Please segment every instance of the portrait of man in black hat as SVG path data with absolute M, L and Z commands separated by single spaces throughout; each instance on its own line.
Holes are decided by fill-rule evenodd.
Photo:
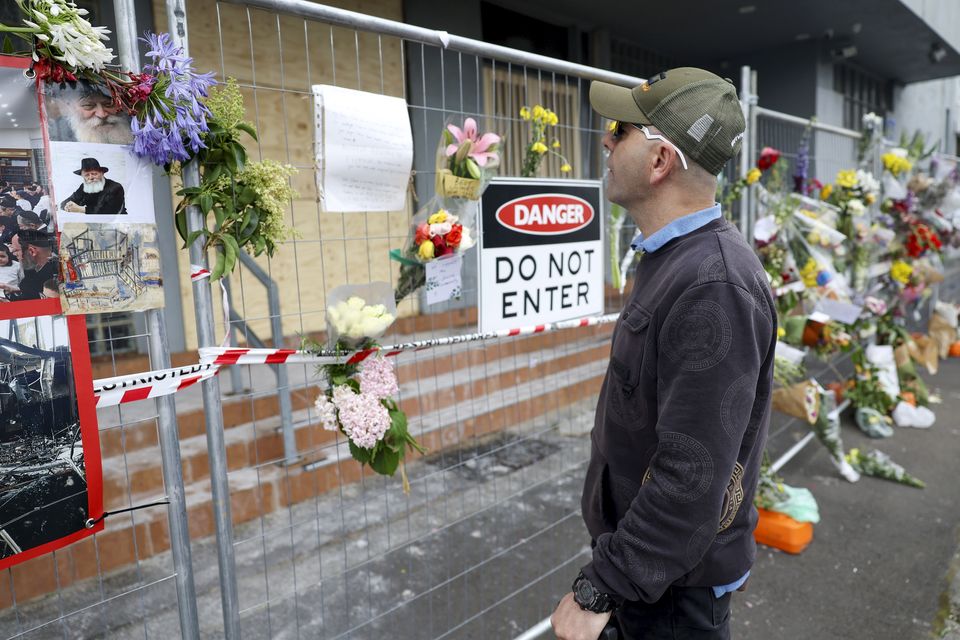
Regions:
M 61 207 L 65 212 L 76 213 L 84 213 L 90 215 L 111 215 L 126 214 L 124 192 L 122 185 L 105 177 L 110 168 L 101 166 L 98 160 L 94 158 L 82 158 L 80 169 L 73 172 L 83 178 L 83 182 L 78 189 L 61 203 Z

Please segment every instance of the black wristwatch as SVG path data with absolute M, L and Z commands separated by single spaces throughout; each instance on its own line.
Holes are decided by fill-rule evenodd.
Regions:
M 599 591 L 581 572 L 574 581 L 572 588 L 575 602 L 585 611 L 596 613 L 603 613 L 612 611 L 616 609 L 618 605 L 614 598 L 609 594 Z

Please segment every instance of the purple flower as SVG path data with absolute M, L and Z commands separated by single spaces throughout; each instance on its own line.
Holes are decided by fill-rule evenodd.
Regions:
M 150 48 L 147 54 L 153 61 L 144 68 L 146 72 L 156 77 L 153 88 L 143 110 L 132 122 L 132 130 L 134 134 L 134 152 L 141 157 L 149 157 L 154 163 L 162 165 L 177 161 L 187 161 L 202 148 L 206 148 L 201 135 L 209 130 L 207 119 L 212 115 L 200 99 L 207 96 L 210 87 L 215 83 L 212 73 L 196 74 L 192 68 L 192 58 L 183 55 L 183 49 L 173 44 L 169 34 L 147 34 L 144 40 Z
M 797 152 L 796 165 L 795 172 L 793 176 L 794 182 L 794 191 L 798 193 L 803 193 L 808 177 L 809 157 L 808 131 L 805 131 Z

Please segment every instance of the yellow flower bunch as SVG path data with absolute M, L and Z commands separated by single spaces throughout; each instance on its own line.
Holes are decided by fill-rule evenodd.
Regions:
M 820 200 L 828 200 L 832 194 L 833 188 L 832 184 L 828 183 L 821 188 L 820 195 Z
M 436 224 L 445 222 L 447 220 L 448 214 L 444 209 L 440 209 L 440 210 L 428 217 L 428 224 Z
M 760 178 L 762 174 L 761 170 L 756 167 L 752 167 L 748 172 L 745 179 L 746 180 L 746 184 L 751 185 L 757 182 Z
M 912 163 L 906 158 L 891 152 L 889 152 L 882 155 L 881 158 L 885 169 L 895 176 L 898 176 L 902 173 L 909 172 L 912 168 Z
M 856 171 L 852 170 L 842 170 L 838 172 L 835 182 L 840 188 L 852 189 L 856 187 L 858 182 L 857 178 Z
M 890 274 L 892 279 L 903 284 L 907 284 L 909 281 L 913 271 L 913 267 L 909 264 L 901 260 L 898 260 L 893 262 L 890 269 Z
M 530 122 L 532 126 L 532 133 L 530 142 L 527 146 L 521 175 L 525 177 L 531 177 L 535 175 L 544 157 L 549 153 L 557 156 L 562 162 L 560 169 L 564 174 L 572 171 L 572 167 L 565 157 L 559 152 L 561 144 L 559 140 L 554 137 L 549 147 L 546 132 L 547 126 L 558 126 L 559 119 L 555 112 L 538 104 L 531 108 L 524 106 L 519 111 L 520 118 L 525 121 Z
M 817 276 L 820 270 L 819 266 L 816 260 L 810 257 L 806 263 L 800 271 L 800 274 L 805 286 L 813 288 L 817 286 Z

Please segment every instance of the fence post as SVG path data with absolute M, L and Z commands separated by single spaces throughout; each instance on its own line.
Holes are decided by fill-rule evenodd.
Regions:
M 218 377 L 214 376 L 201 383 L 205 417 L 214 521 L 216 535 L 221 596 L 224 624 L 224 637 L 228 640 L 240 640 L 239 601 L 234 552 L 230 498 L 221 396 Z M 193 282 L 192 289 L 199 347 L 216 347 L 212 296 L 208 280 L 201 279 Z M 175 45 L 183 48 L 184 55 L 189 55 L 187 24 L 184 0 L 166 0 L 168 30 Z M 200 185 L 199 168 L 194 160 L 181 170 L 184 187 L 195 187 Z M 189 246 L 190 264 L 205 267 L 209 264 L 200 239 Z M 203 228 L 205 221 L 197 206 L 189 206 L 187 212 L 188 228 L 191 232 Z
M 155 398 L 158 415 L 158 431 L 163 479 L 168 501 L 168 523 L 172 558 L 175 572 L 181 637 L 187 640 L 199 639 L 198 612 L 184 490 L 178 426 L 173 395 Z M 136 12 L 133 0 L 114 0 L 117 28 L 118 53 L 122 68 L 137 73 L 141 71 L 137 39 Z M 171 367 L 164 320 L 161 309 L 146 310 L 149 338 L 148 348 L 152 366 L 157 369 L 166 369 Z
M 751 166 L 751 155 L 750 151 L 756 131 L 750 124 L 756 124 L 756 118 L 751 118 L 752 104 L 751 70 L 749 66 L 743 65 L 741 69 L 740 86 L 740 100 L 746 127 L 741 143 L 741 149 L 739 157 L 739 174 L 736 179 L 746 176 Z M 738 202 L 739 208 L 739 222 L 741 231 L 748 242 L 752 242 L 748 232 L 749 203 L 751 192 L 749 186 L 746 190 L 742 191 Z

